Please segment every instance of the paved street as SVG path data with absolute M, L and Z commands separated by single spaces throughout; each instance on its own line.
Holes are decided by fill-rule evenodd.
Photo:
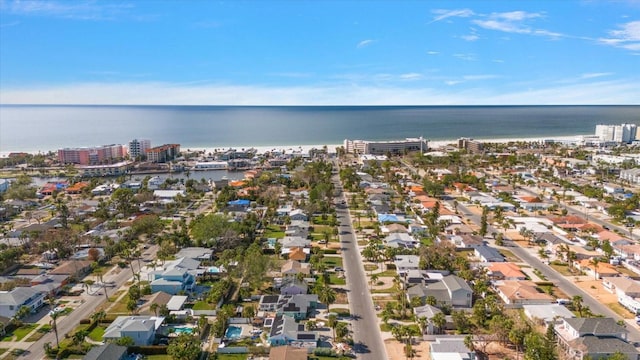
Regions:
M 70 333 L 79 323 L 81 319 L 88 318 L 94 313 L 95 309 L 106 301 L 103 290 L 99 290 L 93 295 L 82 294 L 86 301 L 83 304 L 73 310 L 69 315 L 58 318 L 57 322 L 59 338 L 60 340 L 64 339 L 64 334 Z M 55 333 L 52 331 L 40 339 L 29 346 L 28 351 L 22 357 L 26 359 L 45 359 L 44 346 L 45 343 L 50 342 L 52 346 L 56 346 Z M 132 278 L 131 270 L 128 268 L 121 269 L 116 266 L 115 270 L 104 275 L 105 282 L 114 282 L 116 287 L 108 288 L 109 297 L 113 294 L 126 282 Z M 146 257 L 154 258 L 157 251 L 157 246 L 152 246 L 143 253 L 148 254 Z M 137 268 L 137 261 L 133 261 L 134 268 Z M 141 263 L 143 267 L 145 263 Z
M 342 253 L 347 282 L 349 307 L 353 317 L 354 347 L 358 359 L 373 359 L 378 360 L 387 358 L 372 300 L 368 289 L 367 282 L 360 254 L 358 250 L 357 242 L 348 209 L 344 202 L 346 201 L 337 175 L 332 178 L 336 189 L 342 192 L 337 198 L 336 210 L 339 223 L 340 240 L 343 248 Z
M 571 280 L 560 274 L 552 268 L 541 261 L 530 251 L 509 240 L 505 240 L 505 245 L 509 246 L 509 250 L 525 262 L 529 264 L 534 268 L 539 270 L 546 278 L 557 286 L 570 297 L 580 295 L 583 299 L 583 303 L 591 309 L 594 314 L 599 314 L 607 317 L 611 317 L 617 320 L 623 319 L 612 310 L 584 291 L 574 284 Z M 465 216 L 479 226 L 480 222 L 480 215 L 475 215 L 468 209 L 464 205 L 458 204 L 458 207 Z M 632 342 L 636 342 L 640 341 L 640 331 L 634 326 L 627 325 L 627 330 L 629 331 L 628 340 Z M 488 225 L 488 233 L 499 232 L 500 231 Z

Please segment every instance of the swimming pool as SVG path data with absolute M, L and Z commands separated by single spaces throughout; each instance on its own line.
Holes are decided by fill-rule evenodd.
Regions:
M 174 332 L 178 334 L 191 334 L 194 332 L 194 328 L 193 327 L 185 326 L 177 326 L 175 327 L 174 328 Z
M 213 266 L 208 268 L 208 273 L 221 273 L 220 268 L 216 267 L 217 266 Z
M 226 331 L 225 333 L 225 337 L 229 339 L 237 339 L 241 337 L 242 333 L 242 328 L 240 327 L 233 326 L 229 326 Z

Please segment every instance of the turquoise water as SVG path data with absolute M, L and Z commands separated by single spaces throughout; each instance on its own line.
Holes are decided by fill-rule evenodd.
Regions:
M 269 238 L 267 241 L 270 247 L 273 248 L 274 248 L 276 243 L 277 239 L 273 238 Z
M 182 327 L 174 327 L 174 329 L 175 333 L 180 334 L 191 334 L 194 332 L 194 328 L 192 327 L 180 326 Z
M 211 267 L 209 267 L 207 271 L 210 273 L 220 273 L 220 268 L 213 266 Z
M 226 331 L 225 333 L 225 337 L 229 339 L 236 339 L 241 337 L 242 333 L 242 328 L 240 327 L 233 326 L 229 326 Z

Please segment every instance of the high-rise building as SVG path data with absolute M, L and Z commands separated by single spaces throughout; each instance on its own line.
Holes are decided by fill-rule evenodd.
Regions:
M 132 139 L 128 145 L 130 158 L 134 160 L 138 158 L 145 157 L 146 155 L 146 151 L 151 148 L 151 144 L 150 140 L 146 139 Z
M 172 160 L 176 158 L 180 153 L 180 144 L 166 144 L 161 146 L 156 147 L 146 150 L 147 159 L 149 162 L 160 163 L 164 163 Z
M 344 142 L 344 148 L 347 153 L 381 155 L 385 155 L 388 153 L 396 155 L 408 152 L 419 151 L 423 152 L 428 150 L 428 142 L 421 137 L 419 138 L 408 138 L 404 140 L 392 141 L 376 141 L 354 140 L 350 140 L 346 139 Z
M 60 163 L 67 164 L 94 165 L 115 162 L 125 157 L 126 151 L 123 145 L 119 144 L 110 144 L 112 145 L 107 145 L 92 147 L 69 148 L 59 149 L 58 152 L 58 159 Z
M 595 135 L 602 141 L 609 142 L 630 143 L 636 140 L 637 136 L 637 124 L 628 124 L 612 125 L 600 124 L 596 126 Z

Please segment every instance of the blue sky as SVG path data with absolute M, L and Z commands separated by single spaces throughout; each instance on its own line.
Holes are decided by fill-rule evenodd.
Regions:
M 268 105 L 389 105 L 640 104 L 640 0 L 436 1 L 120 1 L 24 1 L 0 0 L 0 104 L 137 104 Z

